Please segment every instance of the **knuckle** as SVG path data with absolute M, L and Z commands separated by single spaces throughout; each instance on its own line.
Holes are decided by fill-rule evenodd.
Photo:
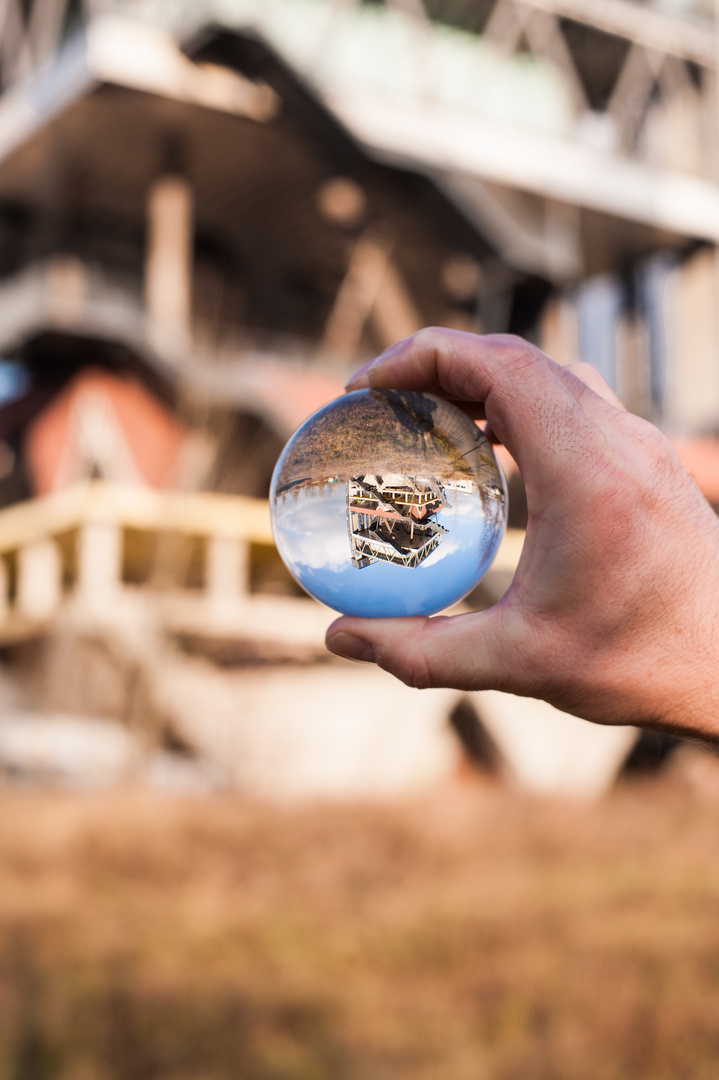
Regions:
M 443 335 L 446 331 L 443 332 L 441 328 L 434 326 L 426 326 L 417 331 L 414 335 L 414 340 L 417 345 L 422 348 L 434 348 Z
M 422 653 L 413 653 L 403 657 L 401 663 L 390 663 L 386 664 L 381 661 L 379 665 L 409 686 L 416 689 L 426 689 L 431 688 L 435 685 L 433 680 L 430 666 Z
M 430 667 L 423 660 L 419 662 L 416 658 L 411 664 L 407 672 L 407 676 L 404 681 L 410 686 L 417 689 L 426 689 L 433 688 L 435 684 Z
M 535 361 L 545 356 L 541 350 L 519 335 L 508 333 L 504 334 L 488 335 L 485 340 L 499 348 L 505 353 L 507 361 L 517 360 L 525 362 L 529 360 Z
M 685 470 L 675 450 L 667 438 L 657 428 L 645 421 L 638 419 L 636 428 L 638 437 L 637 443 L 639 450 L 635 460 L 634 481 L 635 496 L 643 502 L 653 503 L 666 489 L 667 484 L 684 476 Z
M 593 447 L 587 447 L 583 460 L 586 491 L 591 494 L 591 501 L 596 510 L 602 506 L 616 514 L 625 509 L 629 518 L 635 518 L 640 511 L 653 506 L 662 495 L 685 471 L 672 445 L 660 431 L 648 422 L 630 414 L 624 414 L 619 441 L 614 452 L 605 447 L 600 453 Z
M 403 648 L 388 650 L 377 657 L 379 666 L 409 686 L 418 689 L 428 689 L 436 685 L 432 660 L 433 650 L 426 631 L 428 625 L 432 626 L 429 619 L 420 631 L 412 634 L 411 642 L 407 642 Z
M 515 349 L 523 352 L 527 351 L 538 352 L 527 340 L 516 334 L 509 333 L 503 336 L 503 338 L 509 346 L 511 346 Z
M 638 437 L 644 447 L 651 452 L 652 456 L 657 459 L 664 457 L 672 457 L 675 453 L 671 444 L 664 434 L 655 426 L 647 421 L 637 417 L 635 423 Z

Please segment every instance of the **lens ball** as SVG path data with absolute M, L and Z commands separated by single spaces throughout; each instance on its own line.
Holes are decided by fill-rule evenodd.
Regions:
M 371 389 L 348 394 L 321 408 L 302 424 L 287 443 L 273 472 L 270 499 L 273 532 L 280 555 L 299 584 L 316 599 L 344 614 L 369 617 L 431 615 L 464 598 L 487 572 L 505 531 L 507 496 L 503 474 L 488 438 L 460 409 L 433 395 L 409 391 Z

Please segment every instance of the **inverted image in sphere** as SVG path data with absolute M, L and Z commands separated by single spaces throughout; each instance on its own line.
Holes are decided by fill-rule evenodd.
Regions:
M 433 614 L 458 601 L 474 588 L 491 564 L 504 533 L 506 518 L 506 484 L 491 445 L 478 426 L 456 407 L 432 395 L 400 390 L 360 390 L 331 402 L 310 417 L 289 440 L 275 467 L 270 494 L 273 531 L 279 553 L 297 581 L 315 598 L 343 613 L 368 617 L 385 617 Z

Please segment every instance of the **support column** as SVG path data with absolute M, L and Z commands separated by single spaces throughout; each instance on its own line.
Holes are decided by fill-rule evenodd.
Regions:
M 208 602 L 214 607 L 224 608 L 243 599 L 249 593 L 249 545 L 244 541 L 220 537 L 214 537 L 208 541 L 205 568 L 205 589 Z
M 191 189 L 187 180 L 179 174 L 165 174 L 154 183 L 149 193 L 147 224 L 147 243 L 145 269 L 145 303 L 153 334 L 177 346 L 185 346 L 189 343 L 191 330 L 192 265 L 193 245 L 193 202 Z
M 95 607 L 108 605 L 116 599 L 120 588 L 122 576 L 122 529 L 115 523 L 87 523 L 79 530 L 77 552 L 78 566 L 77 589 L 85 602 Z
M 4 558 L 0 557 L 0 625 L 6 621 L 9 613 L 9 580 L 8 567 Z
M 18 553 L 18 585 L 16 606 L 19 613 L 29 619 L 36 621 L 43 621 L 51 617 L 59 607 L 62 594 L 62 564 L 60 551 L 56 542 L 49 538 L 21 548 Z

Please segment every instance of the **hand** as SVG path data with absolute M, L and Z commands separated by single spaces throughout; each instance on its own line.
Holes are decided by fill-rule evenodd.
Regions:
M 432 392 L 462 404 L 475 415 L 483 409 L 492 437 L 504 444 L 516 460 L 526 486 L 529 517 L 525 543 L 514 579 L 503 599 L 489 610 L 450 617 L 386 619 L 339 618 L 328 630 L 327 645 L 332 652 L 351 659 L 372 661 L 414 687 L 448 686 L 463 689 L 496 689 L 545 699 L 561 709 L 596 722 L 658 727 L 684 735 L 719 740 L 719 521 L 663 435 L 651 424 L 625 411 L 595 371 L 590 379 L 603 393 L 597 393 L 571 368 L 561 367 L 522 339 L 506 335 L 484 336 L 432 328 L 401 341 L 355 374 L 347 387 L 401 388 Z

